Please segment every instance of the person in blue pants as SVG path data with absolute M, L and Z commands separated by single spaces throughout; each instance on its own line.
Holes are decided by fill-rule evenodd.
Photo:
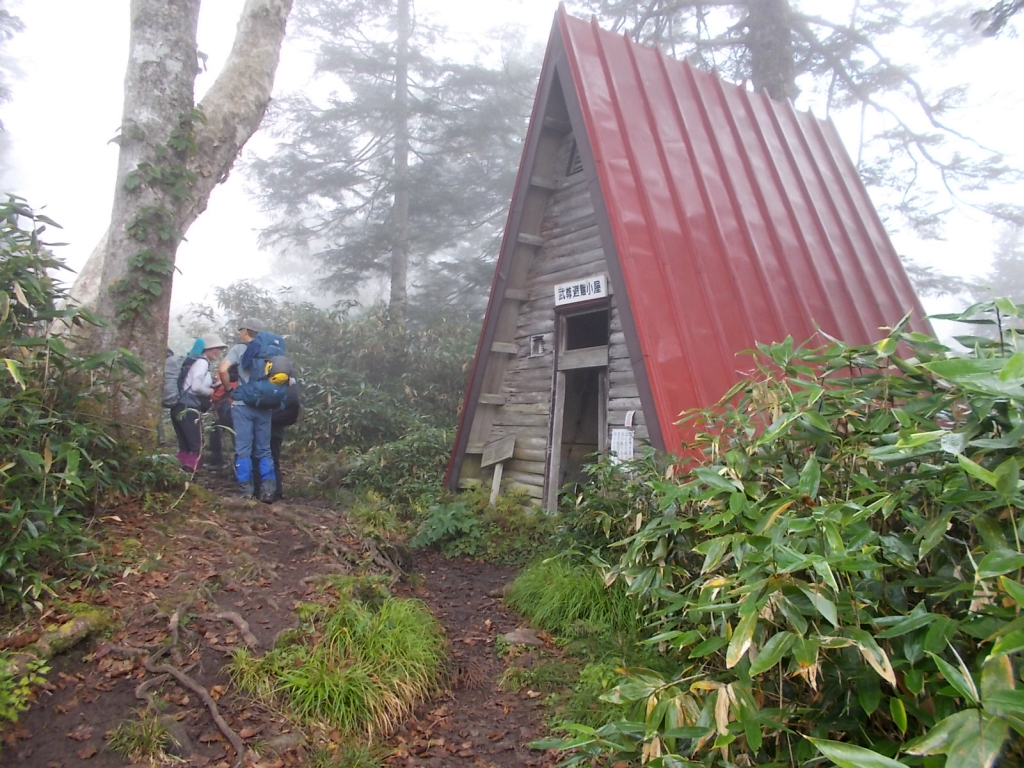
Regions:
M 267 409 L 255 408 L 239 401 L 233 401 L 231 408 L 235 447 L 235 472 L 241 496 L 246 499 L 253 498 L 255 493 L 254 469 L 259 473 L 260 501 L 270 504 L 274 501 L 277 487 L 271 448 L 271 428 L 272 412 Z M 239 383 L 246 383 L 253 372 L 242 367 L 240 362 L 247 346 L 264 327 L 263 323 L 254 318 L 246 318 L 240 322 L 239 329 L 240 344 L 235 345 L 220 363 L 218 374 L 225 387 L 230 385 L 230 367 L 237 364 Z

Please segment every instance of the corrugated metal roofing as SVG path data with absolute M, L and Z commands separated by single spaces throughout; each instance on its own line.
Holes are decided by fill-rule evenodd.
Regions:
M 674 424 L 682 410 L 712 404 L 738 379 L 738 370 L 751 364 L 736 354 L 791 334 L 798 343 L 812 337 L 817 327 L 850 343 L 869 343 L 910 310 L 920 319 L 917 328 L 928 329 L 920 303 L 856 171 L 833 125 L 717 77 L 558 11 L 553 34 L 560 36 L 579 103 L 579 116 L 588 141 L 615 248 L 622 282 L 616 296 L 629 302 L 623 313 L 632 320 L 666 448 L 675 449 L 680 436 Z

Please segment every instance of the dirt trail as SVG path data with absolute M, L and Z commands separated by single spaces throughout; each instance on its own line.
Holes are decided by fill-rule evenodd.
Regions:
M 170 679 L 160 683 L 143 662 L 176 631 L 178 642 L 160 662 L 184 671 L 209 694 L 224 720 L 250 751 L 246 764 L 272 768 L 311 764 L 311 754 L 284 719 L 247 699 L 232 686 L 224 668 L 232 650 L 248 643 L 259 653 L 271 647 L 278 633 L 294 625 L 294 605 L 315 595 L 318 574 L 392 571 L 394 566 L 373 543 L 360 538 L 339 511 L 327 504 L 281 502 L 270 507 L 195 501 L 191 508 L 168 515 L 129 509 L 115 510 L 106 519 L 106 554 L 125 563 L 100 595 L 69 597 L 105 606 L 117 615 L 120 628 L 109 637 L 89 640 L 52 661 L 47 687 L 15 726 L 4 727 L 0 766 L 52 768 L 124 766 L 126 762 L 107 747 L 105 735 L 145 706 L 145 696 L 153 696 L 180 746 L 174 752 L 185 766 L 227 768 L 236 762 L 235 751 L 199 695 Z M 446 626 L 454 661 L 451 686 L 418 709 L 414 717 L 391 738 L 389 766 L 550 766 L 554 758 L 524 746 L 542 734 L 542 714 L 535 699 L 523 694 L 498 691 L 496 683 L 504 668 L 494 651 L 494 638 L 516 627 L 516 620 L 493 595 L 512 577 L 512 571 L 479 563 L 446 560 L 432 554 L 416 553 L 412 568 L 420 577 L 395 587 L 397 593 L 422 599 Z
M 527 693 L 499 691 L 496 684 L 505 668 L 494 652 L 494 638 L 516 629 L 516 617 L 505 609 L 495 595 L 512 579 L 513 571 L 470 561 L 452 561 L 425 552 L 415 565 L 423 581 L 420 588 L 404 592 L 423 600 L 447 628 L 455 670 L 451 690 L 422 707 L 393 740 L 397 749 L 389 764 L 399 766 L 551 766 L 555 762 L 550 755 L 529 749 L 527 743 L 542 736 L 539 700 Z

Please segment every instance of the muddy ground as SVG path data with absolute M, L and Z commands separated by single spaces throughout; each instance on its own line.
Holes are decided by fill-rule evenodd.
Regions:
M 108 734 L 153 700 L 178 743 L 171 756 L 179 766 L 223 768 L 240 764 L 236 748 L 245 750 L 241 764 L 271 768 L 332 763 L 323 758 L 325 741 L 309 744 L 286 717 L 251 701 L 232 684 L 224 668 L 232 650 L 246 643 L 258 654 L 271 647 L 279 633 L 296 625 L 293 610 L 298 603 L 316 598 L 324 574 L 378 572 L 395 580 L 394 593 L 423 600 L 446 627 L 452 661 L 447 683 L 383 744 L 390 766 L 552 766 L 556 756 L 527 747 L 530 741 L 545 735 L 538 693 L 502 691 L 497 684 L 507 662 L 496 653 L 494 640 L 522 623 L 501 604 L 500 591 L 514 576 L 510 569 L 469 561 L 453 561 L 425 551 L 413 552 L 411 563 L 397 562 L 388 549 L 358 535 L 341 509 L 316 500 L 252 506 L 230 500 L 229 487 L 212 479 L 204 483 L 215 495 L 184 499 L 172 512 L 126 507 L 110 511 L 102 520 L 104 557 L 119 564 L 100 590 L 86 586 L 63 599 L 100 605 L 116 619 L 115 630 L 92 636 L 51 661 L 48 681 L 16 725 L 4 728 L 0 766 L 51 768 L 124 766 L 127 762 L 108 747 Z M 4 646 L 14 649 L 34 639 L 40 622 L 31 620 L 9 633 Z M 70 617 L 53 608 L 43 618 L 52 624 Z M 170 650 L 154 660 L 169 638 L 178 640 Z M 415 574 L 399 581 L 399 566 Z M 214 707 L 228 730 L 215 724 Z

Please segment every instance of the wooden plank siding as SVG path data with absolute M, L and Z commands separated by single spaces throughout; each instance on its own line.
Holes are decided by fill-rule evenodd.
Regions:
M 504 403 L 494 407 L 485 444 L 514 433 L 517 437 L 512 459 L 505 466 L 502 481 L 504 489 L 524 491 L 533 500 L 541 503 L 549 450 L 550 422 L 555 374 L 553 369 L 556 324 L 554 285 L 608 271 L 594 209 L 583 173 L 565 176 L 573 140 L 571 133 L 563 139 L 554 164 L 553 187 L 539 227 L 541 242 L 525 276 L 514 334 L 515 355 L 508 358 L 500 386 L 493 391 L 506 397 Z M 648 436 L 618 311 L 612 295 L 610 323 L 608 424 L 610 428 L 622 426 L 627 412 L 633 410 L 637 439 L 644 439 Z M 543 335 L 544 355 L 530 358 L 531 336 Z M 547 169 L 536 169 L 545 175 Z

